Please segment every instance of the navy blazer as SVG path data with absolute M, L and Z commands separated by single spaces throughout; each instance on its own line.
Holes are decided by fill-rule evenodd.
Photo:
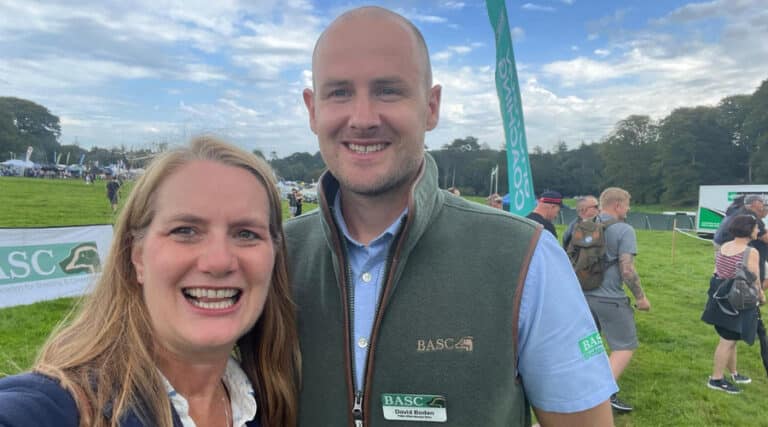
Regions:
M 59 382 L 49 377 L 36 373 L 25 373 L 0 379 L 0 427 L 79 427 L 79 413 L 75 402 L 71 394 L 60 386 Z M 134 413 L 130 412 L 124 416 L 120 423 L 121 427 L 146 427 Z M 180 418 L 172 406 L 173 423 L 174 427 L 182 427 Z M 247 427 L 260 427 L 258 419 L 247 423 Z

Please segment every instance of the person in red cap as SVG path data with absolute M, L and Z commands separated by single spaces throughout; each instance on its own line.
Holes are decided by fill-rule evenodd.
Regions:
M 535 221 L 543 225 L 545 229 L 553 234 L 557 239 L 557 233 L 553 223 L 552 222 L 557 216 L 562 205 L 562 196 L 559 192 L 553 191 L 544 191 L 538 200 L 536 208 L 530 213 L 526 217 Z

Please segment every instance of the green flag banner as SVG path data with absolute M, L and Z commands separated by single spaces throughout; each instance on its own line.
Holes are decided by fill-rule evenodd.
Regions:
M 496 49 L 496 66 L 495 79 L 502 117 L 506 142 L 509 191 L 509 210 L 513 213 L 526 216 L 535 206 L 536 202 L 533 187 L 532 177 L 528 155 L 522 107 L 515 62 L 506 9 L 504 0 L 486 0 L 486 4 L 490 21 L 495 33 Z

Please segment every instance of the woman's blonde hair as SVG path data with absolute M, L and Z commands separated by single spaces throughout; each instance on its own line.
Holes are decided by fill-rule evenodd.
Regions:
M 159 155 L 136 182 L 116 222 L 112 243 L 103 271 L 92 293 L 82 299 L 70 322 L 64 321 L 47 341 L 38 357 L 34 370 L 58 379 L 74 395 L 80 414 L 80 426 L 116 426 L 127 412 L 132 411 L 149 425 L 173 427 L 170 404 L 164 385 L 154 362 L 156 350 L 149 315 L 131 258 L 131 249 L 150 224 L 154 215 L 154 198 L 159 186 L 180 167 L 196 160 L 208 160 L 247 170 L 257 178 L 265 188 L 269 199 L 270 231 L 275 247 L 275 259 L 272 281 L 262 314 L 254 327 L 238 340 L 234 353 L 254 386 L 262 425 L 292 426 L 296 424 L 300 358 L 294 306 L 290 296 L 282 221 L 281 201 L 272 170 L 264 160 L 212 137 L 196 137 L 187 146 Z

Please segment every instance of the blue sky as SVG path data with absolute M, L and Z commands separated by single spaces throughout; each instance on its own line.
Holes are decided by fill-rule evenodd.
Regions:
M 502 147 L 503 135 L 494 84 L 494 40 L 483 0 L 396 0 L 371 2 L 320 0 L 141 0 L 129 2 L 78 0 L 59 1 L 3 0 L 0 4 L 0 96 L 15 96 L 41 103 L 62 119 L 62 144 L 145 147 L 161 142 L 177 144 L 200 132 L 215 133 L 243 147 L 284 156 L 297 151 L 317 152 L 316 139 L 309 129 L 300 91 L 311 83 L 310 59 L 314 41 L 327 23 L 344 10 L 366 4 L 384 5 L 412 19 L 425 35 L 433 64 L 435 81 L 444 87 L 440 125 L 426 137 L 430 149 L 470 135 L 494 149 Z M 766 0 L 662 1 L 553 0 L 506 1 L 519 74 L 529 149 L 550 149 L 562 140 L 572 148 L 606 137 L 618 121 L 632 114 L 646 114 L 657 120 L 680 106 L 714 105 L 725 96 L 753 92 L 768 75 L 768 4 Z

